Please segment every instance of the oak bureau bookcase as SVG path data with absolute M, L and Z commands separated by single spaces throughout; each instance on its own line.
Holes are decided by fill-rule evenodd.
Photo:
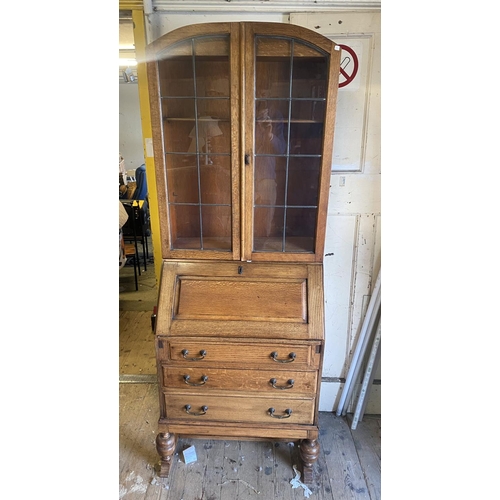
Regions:
M 318 405 L 324 342 L 323 256 L 341 47 L 323 36 L 302 27 L 287 24 L 240 22 L 200 24 L 182 27 L 157 39 L 146 48 L 161 238 L 162 266 L 155 331 L 160 404 L 160 414 L 156 444 L 161 460 L 161 477 L 169 475 L 178 435 L 215 439 L 256 439 L 298 441 L 305 483 L 312 481 L 312 467 L 318 456 Z

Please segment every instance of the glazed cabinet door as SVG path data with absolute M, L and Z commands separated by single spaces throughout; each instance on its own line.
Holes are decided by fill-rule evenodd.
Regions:
M 167 34 L 148 47 L 148 73 L 159 206 L 163 258 L 201 259 L 240 259 L 239 200 L 239 72 L 239 32 L 236 25 L 224 24 L 193 26 Z
M 245 68 L 246 72 L 245 103 L 245 220 L 244 260 L 265 261 L 294 261 L 313 262 L 322 260 L 330 177 L 335 111 L 340 54 L 339 46 L 315 33 L 297 26 L 261 23 L 248 23 L 245 32 Z
M 340 54 L 339 46 L 319 34 L 298 26 L 276 23 L 211 23 L 184 27 L 162 36 L 148 47 L 148 69 L 163 259 L 218 259 L 251 261 L 320 262 L 323 256 Z

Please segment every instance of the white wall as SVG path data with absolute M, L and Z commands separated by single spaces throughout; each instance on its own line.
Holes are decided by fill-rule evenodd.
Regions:
M 134 170 L 144 163 L 144 157 L 139 99 L 138 85 L 134 83 L 119 83 L 119 150 L 125 161 L 125 166 L 126 170 Z
M 380 11 L 363 10 L 356 12 L 295 13 L 290 15 L 290 21 L 320 33 L 340 44 L 356 50 L 359 65 L 358 72 L 351 84 L 339 89 L 337 109 L 333 159 L 325 245 L 324 268 L 325 296 L 325 352 L 320 403 L 320 410 L 327 411 L 335 410 L 343 385 L 340 381 L 346 377 L 375 281 L 381 267 L 381 193 L 380 108 L 381 54 Z M 381 385 L 372 386 L 365 413 L 381 413 Z M 373 375 L 375 379 L 381 380 L 381 370 L 380 365 Z M 341 68 L 343 59 L 350 53 L 343 51 L 341 57 Z M 345 80 L 342 76 L 338 83 Z

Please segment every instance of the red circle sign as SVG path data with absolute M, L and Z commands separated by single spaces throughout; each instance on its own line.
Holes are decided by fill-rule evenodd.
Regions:
M 340 45 L 343 51 L 347 52 L 351 55 L 354 66 L 351 74 L 347 73 L 342 67 L 342 63 L 347 59 L 345 58 L 341 61 L 340 74 L 342 76 L 345 78 L 345 81 L 339 83 L 339 88 L 344 87 L 353 81 L 358 71 L 359 64 L 357 56 L 353 49 L 345 45 Z

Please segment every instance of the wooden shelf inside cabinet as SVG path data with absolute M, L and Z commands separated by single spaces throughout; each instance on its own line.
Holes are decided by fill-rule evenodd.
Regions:
M 194 122 L 196 118 L 174 117 L 163 117 L 164 122 L 165 121 L 171 122 L 182 121 L 187 121 Z M 202 117 L 200 117 L 196 120 L 199 122 L 224 122 L 228 123 L 231 121 L 228 119 L 221 119 Z
M 294 119 L 289 121 L 289 123 L 297 123 L 302 124 L 300 123 L 307 124 L 322 124 L 323 122 L 319 120 L 307 119 Z M 269 120 L 268 123 L 276 124 L 277 123 L 281 123 L 277 120 Z M 257 124 L 262 123 L 264 122 L 260 120 L 255 121 Z
M 163 121 L 168 122 L 194 122 L 195 118 L 166 117 L 163 117 Z M 314 123 L 324 123 L 320 120 L 306 119 L 294 119 L 289 121 L 292 123 L 303 123 L 307 124 Z M 198 118 L 198 122 L 223 122 L 230 123 L 230 120 L 220 119 L 216 119 Z M 268 123 L 279 123 L 278 120 L 269 120 Z M 263 120 L 257 120 L 256 123 L 263 123 Z
M 146 48 L 163 263 L 155 326 L 156 354 L 160 387 L 157 449 L 161 459 L 160 477 L 169 475 L 178 435 L 247 439 L 283 439 L 299 441 L 304 483 L 311 482 L 313 467 L 319 455 L 318 407 L 324 346 L 323 252 L 329 190 L 340 56 L 339 47 L 328 38 L 299 26 L 277 23 L 206 23 L 183 27 L 161 36 Z

